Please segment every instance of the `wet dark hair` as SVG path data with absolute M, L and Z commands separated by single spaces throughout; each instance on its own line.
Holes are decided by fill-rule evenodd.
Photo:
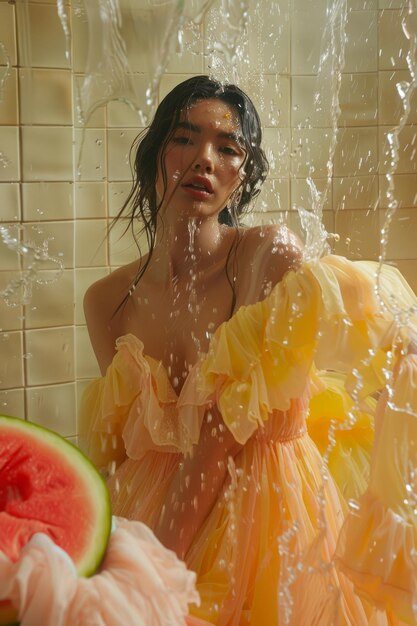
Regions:
M 193 77 L 177 85 L 161 102 L 149 127 L 138 136 L 132 146 L 131 152 L 137 148 L 133 168 L 133 185 L 127 199 L 113 222 L 111 228 L 130 209 L 126 231 L 130 228 L 140 252 L 139 235 L 145 232 L 149 250 L 148 258 L 144 264 L 140 264 L 138 273 L 122 305 L 131 294 L 146 270 L 151 258 L 155 243 L 158 214 L 164 198 L 158 202 L 156 194 L 156 184 L 159 164 L 165 188 L 167 181 L 162 157 L 183 111 L 198 101 L 209 99 L 217 99 L 233 107 L 238 114 L 243 138 L 243 147 L 246 153 L 245 160 L 241 167 L 240 200 L 229 208 L 225 207 L 219 214 L 219 222 L 236 228 L 236 247 L 239 239 L 238 230 L 240 218 L 248 209 L 254 198 L 258 195 L 269 168 L 267 159 L 261 147 L 262 134 L 259 116 L 250 98 L 234 84 L 224 84 L 203 75 Z M 235 300 L 233 280 L 227 275 Z M 138 218 L 142 223 L 141 229 L 137 233 L 137 224 Z M 231 253 L 230 249 L 226 264 L 226 273 Z

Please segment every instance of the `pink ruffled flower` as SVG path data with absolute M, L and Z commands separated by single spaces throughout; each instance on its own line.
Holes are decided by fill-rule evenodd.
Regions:
M 184 563 L 177 558 L 175 553 L 164 548 L 148 527 L 139 522 L 118 518 L 116 530 L 112 533 L 103 562 L 98 572 L 90 578 L 79 578 L 71 558 L 47 536 L 42 534 L 35 534 L 22 550 L 18 561 L 14 563 L 4 554 L 0 552 L 0 600 L 9 599 L 17 610 L 20 626 L 121 626 L 176 626 L 205 624 L 200 620 L 187 616 L 189 603 L 199 603 L 199 597 L 195 587 L 195 574 L 187 569 Z

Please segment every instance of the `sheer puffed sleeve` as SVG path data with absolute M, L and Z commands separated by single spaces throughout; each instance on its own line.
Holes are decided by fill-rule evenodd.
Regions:
M 305 396 L 315 369 L 335 370 L 347 374 L 360 365 L 373 351 L 375 360 L 378 364 L 395 339 L 397 328 L 392 316 L 381 310 L 371 277 L 364 269 L 340 257 L 327 257 L 319 261 L 304 264 L 300 269 L 288 272 L 265 300 L 256 304 L 241 307 L 229 321 L 219 327 L 212 339 L 209 352 L 200 367 L 200 380 L 194 393 L 201 403 L 209 398 L 219 407 L 226 425 L 240 443 L 245 443 L 258 427 L 263 425 L 273 410 L 289 411 L 294 402 Z
M 204 409 L 196 406 L 192 413 L 184 406 L 182 419 L 177 418 L 177 397 L 171 385 L 166 372 L 161 363 L 143 354 L 143 343 L 131 333 L 118 339 L 116 343 L 116 353 L 104 377 L 93 381 L 84 392 L 80 412 L 80 434 L 86 452 L 98 468 L 105 468 L 110 463 L 119 463 L 127 456 L 132 459 L 140 459 L 148 450 L 163 450 L 167 452 L 187 452 L 197 440 Z

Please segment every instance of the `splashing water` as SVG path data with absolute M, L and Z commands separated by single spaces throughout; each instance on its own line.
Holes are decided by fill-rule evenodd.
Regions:
M 314 107 L 318 110 L 328 110 L 330 117 L 331 135 L 326 165 L 327 173 L 326 185 L 323 192 L 319 192 L 311 174 L 307 177 L 307 182 L 309 187 L 312 211 L 318 221 L 322 222 L 323 214 L 323 208 L 327 200 L 332 183 L 334 158 L 338 135 L 338 122 L 341 111 L 339 101 L 339 97 L 342 75 L 345 63 L 346 26 L 347 14 L 347 0 L 337 0 L 327 6 L 326 24 L 322 39 L 322 52 L 320 56 L 319 67 L 317 75 L 317 87 L 314 97 Z M 309 254 L 316 253 L 318 258 L 324 251 L 323 240 L 323 231 L 317 224 L 314 228 L 314 234 L 310 236 L 310 249 Z M 317 241 L 313 238 L 317 236 Z
M 57 0 L 57 9 L 59 18 L 61 23 L 65 38 L 65 55 L 67 60 L 71 63 L 71 34 L 68 15 L 67 14 L 65 5 L 63 0 Z
M 29 304 L 32 296 L 33 284 L 48 284 L 57 281 L 61 275 L 64 267 L 63 260 L 49 254 L 49 239 L 44 240 L 40 245 L 27 241 L 21 241 L 19 229 L 15 236 L 11 231 L 16 226 L 10 227 L 0 225 L 0 236 L 1 240 L 9 250 L 13 251 L 25 259 L 26 269 L 23 270 L 18 278 L 13 279 L 4 289 L 0 291 L 0 296 L 8 306 L 13 307 Z M 49 273 L 41 273 L 48 269 Z M 54 270 L 50 273 L 51 268 Z
M 2 65 L 0 68 L 0 103 L 4 97 L 4 91 L 5 85 L 7 81 L 11 74 L 11 62 L 10 57 L 4 44 L 0 40 L 0 61 Z
M 400 160 L 400 135 L 408 121 L 411 110 L 411 99 L 417 87 L 417 0 L 409 0 L 407 14 L 402 21 L 402 29 L 409 43 L 406 59 L 410 80 L 397 82 L 396 88 L 402 102 L 403 110 L 399 123 L 386 134 L 386 154 L 389 159 L 390 165 L 389 172 L 385 175 L 388 183 L 386 194 L 388 206 L 381 232 L 381 248 L 379 260 L 380 262 L 377 274 L 377 293 L 382 305 L 389 308 L 395 319 L 401 324 L 408 324 L 410 319 L 415 313 L 414 309 L 406 310 L 402 309 L 395 298 L 391 299 L 389 303 L 383 301 L 381 294 L 381 279 L 382 265 L 387 256 L 387 250 L 390 228 L 398 207 L 398 202 L 395 196 L 395 181 L 394 176 Z

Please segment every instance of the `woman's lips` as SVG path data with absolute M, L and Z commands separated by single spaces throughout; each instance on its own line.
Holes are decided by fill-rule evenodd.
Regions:
M 183 190 L 194 199 L 203 201 L 209 199 L 212 195 L 213 194 L 204 189 L 191 186 L 187 185 L 183 185 Z

